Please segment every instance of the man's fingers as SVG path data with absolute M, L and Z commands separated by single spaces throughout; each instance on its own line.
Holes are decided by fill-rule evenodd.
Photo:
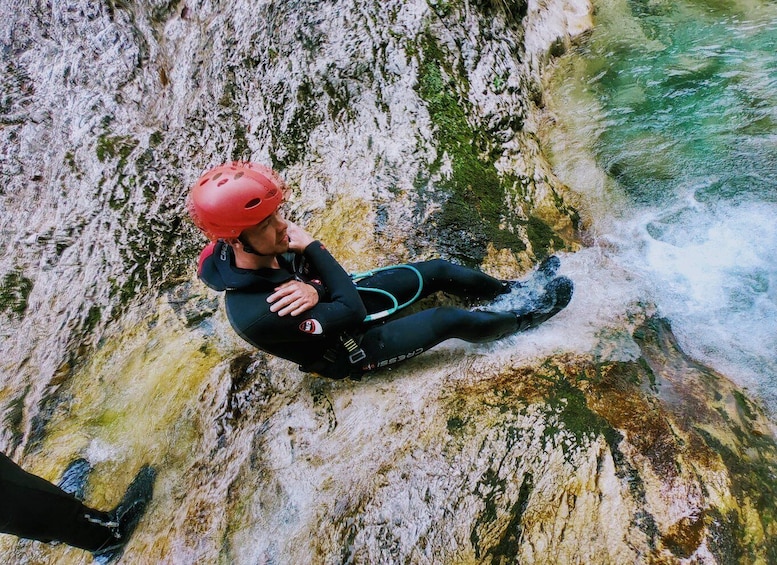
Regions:
M 300 281 L 288 281 L 275 288 L 275 292 L 266 299 L 270 306 L 270 311 L 276 313 L 280 316 L 291 315 L 296 316 L 314 307 L 318 302 L 318 293 L 313 287 Z
M 288 315 L 295 316 L 303 312 L 308 309 L 309 303 L 305 300 L 301 298 L 296 300 L 295 300 L 282 308 L 277 312 L 279 316 L 283 316 Z
M 274 293 L 267 297 L 267 303 L 273 303 L 283 298 L 284 297 L 294 293 L 296 290 L 296 286 L 286 283 L 276 288 Z
M 295 305 L 295 306 L 294 310 L 289 313 L 293 317 L 298 315 L 308 310 L 310 305 L 310 304 L 306 302 L 302 302 L 302 303 Z
M 295 302 L 301 298 L 290 295 L 286 295 L 274 301 L 270 307 L 270 311 L 277 312 L 285 308 L 289 305 Z

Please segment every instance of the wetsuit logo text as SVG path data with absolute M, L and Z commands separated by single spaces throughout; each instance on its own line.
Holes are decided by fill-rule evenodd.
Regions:
M 384 360 L 371 364 L 364 368 L 364 370 L 371 370 L 377 368 L 383 367 L 411 358 L 418 355 L 424 351 L 423 348 L 417 348 L 416 350 Z

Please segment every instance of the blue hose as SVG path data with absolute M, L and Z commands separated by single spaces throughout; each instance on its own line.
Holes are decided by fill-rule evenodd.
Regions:
M 370 292 L 380 294 L 388 298 L 393 304 L 390 308 L 376 313 L 367 315 L 364 321 L 369 322 L 384 318 L 413 303 L 421 295 L 423 288 L 423 278 L 420 272 L 413 265 L 403 264 L 383 267 L 368 271 L 358 273 L 354 273 L 350 275 L 355 285 L 359 281 L 370 277 L 379 272 L 395 269 L 408 269 L 414 272 L 418 278 L 419 282 L 419 287 L 417 292 L 411 299 L 401 305 L 394 295 L 382 289 L 372 288 L 365 288 L 357 286 L 357 290 L 361 292 Z

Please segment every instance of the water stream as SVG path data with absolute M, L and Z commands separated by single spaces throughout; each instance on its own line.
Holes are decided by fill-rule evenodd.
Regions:
M 773 415 L 777 410 L 777 139 L 777 5 L 773 2 L 722 3 L 697 0 L 658 2 L 606 0 L 597 3 L 596 29 L 580 49 L 564 58 L 553 78 L 553 108 L 559 118 L 551 136 L 555 169 L 566 183 L 583 194 L 591 215 L 591 236 L 612 259 L 638 275 L 645 285 L 644 293 L 670 321 L 686 352 L 718 369 L 765 400 Z

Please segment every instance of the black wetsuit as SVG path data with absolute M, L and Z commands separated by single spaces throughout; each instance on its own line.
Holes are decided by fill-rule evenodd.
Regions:
M 491 341 L 518 331 L 516 316 L 510 312 L 473 311 L 450 307 L 435 307 L 405 316 L 393 316 L 381 321 L 364 322 L 367 313 L 387 308 L 386 299 L 375 293 L 359 292 L 352 279 L 318 241 L 311 243 L 300 256 L 289 252 L 278 257 L 280 269 L 247 270 L 236 267 L 232 248 L 220 241 L 208 245 L 200 255 L 199 276 L 212 289 L 226 292 L 226 309 L 231 325 L 241 337 L 259 349 L 299 364 L 301 370 L 335 378 L 353 376 L 412 357 L 452 337 L 472 342 Z M 492 299 L 507 290 L 504 283 L 479 271 L 462 267 L 440 259 L 411 264 L 424 280 L 417 301 L 439 291 L 474 299 Z M 270 311 L 267 298 L 279 284 L 294 279 L 313 285 L 319 293 L 319 304 L 298 316 L 281 316 Z M 411 300 L 419 290 L 419 277 L 413 270 L 399 268 L 379 272 L 358 282 L 360 287 L 379 288 L 392 294 L 401 303 Z M 349 361 L 349 354 L 341 343 L 344 334 L 357 342 L 367 357 L 354 364 Z
M 94 510 L 86 506 L 78 499 L 51 483 L 22 469 L 4 454 L 0 454 L 0 532 L 45 542 L 60 541 L 72 546 L 95 552 L 116 541 L 112 530 L 101 523 L 110 521 L 107 513 Z

